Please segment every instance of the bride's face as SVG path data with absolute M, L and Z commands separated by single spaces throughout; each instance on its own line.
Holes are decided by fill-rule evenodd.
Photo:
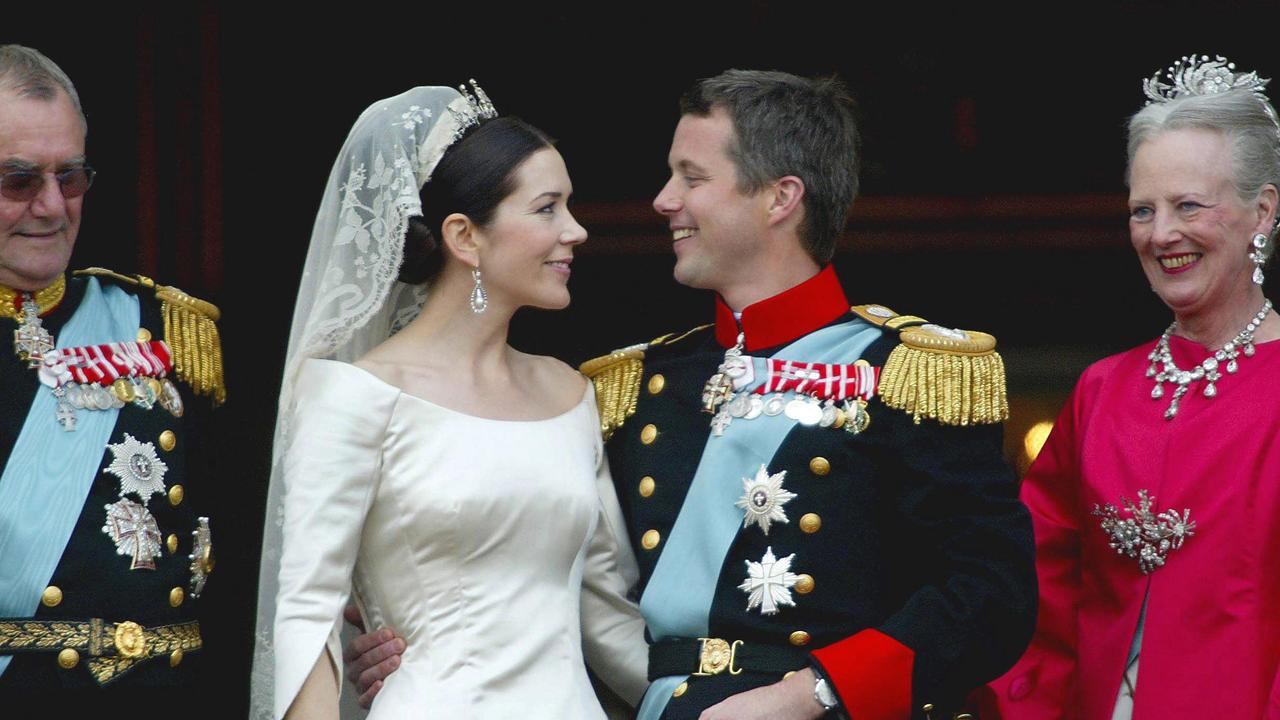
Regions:
M 586 240 L 587 232 L 574 218 L 568 208 L 572 187 L 564 161 L 555 149 L 545 148 L 529 156 L 515 171 L 515 189 L 500 202 L 489 225 L 481 230 L 480 265 L 484 284 L 491 300 L 503 299 L 514 308 L 528 306 L 550 309 L 561 309 L 571 301 L 567 286 L 574 247 Z

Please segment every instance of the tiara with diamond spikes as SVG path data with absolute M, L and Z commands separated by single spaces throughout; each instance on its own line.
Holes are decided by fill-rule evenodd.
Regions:
M 1235 73 L 1235 64 L 1220 55 L 1211 61 L 1208 55 L 1182 57 L 1165 71 L 1163 81 L 1159 70 L 1143 82 L 1143 88 L 1149 104 L 1153 102 L 1166 102 L 1183 97 L 1213 95 L 1239 89 L 1247 90 L 1261 96 L 1270 80 L 1258 77 L 1257 72 Z
M 460 121 L 454 132 L 453 142 L 459 140 L 471 128 L 479 124 L 483 120 L 496 118 L 498 114 L 491 100 L 474 79 L 470 79 L 471 90 L 464 84 L 458 86 L 459 93 L 466 101 L 466 107 L 454 111 Z
M 1182 57 L 1164 71 L 1158 71 L 1143 82 L 1143 91 L 1148 99 L 1146 104 L 1163 103 L 1186 97 L 1215 95 L 1235 90 L 1248 90 L 1259 102 L 1276 127 L 1277 136 L 1280 137 L 1280 121 L 1264 92 L 1271 79 L 1259 77 L 1256 71 L 1245 73 L 1235 71 L 1236 65 L 1220 55 L 1211 60 L 1207 55 L 1193 55 Z

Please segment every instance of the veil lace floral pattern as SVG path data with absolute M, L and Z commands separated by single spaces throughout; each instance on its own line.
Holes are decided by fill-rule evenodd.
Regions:
M 353 362 L 416 317 L 426 299 L 426 285 L 407 285 L 396 280 L 403 257 L 403 241 L 410 216 L 422 215 L 419 192 L 447 147 L 453 142 L 467 107 L 465 99 L 450 87 L 419 87 L 371 105 L 356 121 L 331 172 L 313 230 L 293 318 L 278 409 L 259 578 L 258 610 L 250 699 L 250 716 L 256 720 L 274 716 L 274 623 L 284 520 L 282 459 L 292 439 L 290 419 L 294 404 L 293 388 L 299 369 L 309 357 Z

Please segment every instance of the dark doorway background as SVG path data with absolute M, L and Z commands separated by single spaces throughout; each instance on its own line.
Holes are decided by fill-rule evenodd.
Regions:
M 352 121 L 367 104 L 412 86 L 480 80 L 502 112 L 520 115 L 559 139 L 577 190 L 576 214 L 593 235 L 574 264 L 573 306 L 562 313 L 526 312 L 512 330 L 516 346 L 573 361 L 709 320 L 711 298 L 673 283 L 668 233 L 648 204 L 662 183 L 678 95 L 693 79 L 738 66 L 843 76 L 859 101 L 864 134 L 863 189 L 835 262 L 851 298 L 997 335 L 1009 369 L 1015 416 L 1008 427 L 1008 459 L 1024 467 L 1023 435 L 1034 422 L 1051 419 L 1080 371 L 1091 361 L 1156 336 L 1169 316 L 1149 290 L 1126 242 L 1123 120 L 1143 103 L 1139 80 L 1187 52 L 1220 54 L 1270 77 L 1280 73 L 1275 44 L 1280 8 L 1276 0 L 1207 4 L 1186 2 L 1041 3 L 1019 14 L 884 10 L 885 3 L 847 3 L 839 13 L 825 5 L 761 0 L 729 4 L 524 4 L 517 8 L 384 4 L 347 7 L 347 14 L 191 4 L 140 3 L 7 14 L 0 40 L 36 46 L 60 64 L 76 82 L 90 121 L 89 155 L 100 176 L 88 199 L 74 266 L 98 265 L 150 275 L 221 306 L 230 398 L 213 441 L 225 446 L 216 486 L 201 491 L 215 528 L 219 561 L 207 597 L 207 662 L 218 697 L 232 703 L 217 716 L 241 717 L 247 700 L 260 525 L 280 369 L 298 276 L 324 180 Z

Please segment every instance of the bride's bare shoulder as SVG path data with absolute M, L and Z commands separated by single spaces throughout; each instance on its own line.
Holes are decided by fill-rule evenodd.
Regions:
M 385 344 L 374 349 L 354 362 L 353 365 L 367 372 L 387 384 L 405 390 L 410 390 L 415 386 L 430 384 L 434 374 L 433 369 L 419 358 L 411 360 L 394 351 L 386 351 Z
M 575 369 L 555 357 L 534 355 L 522 355 L 528 364 L 531 382 L 548 389 L 550 395 L 562 400 L 575 401 L 581 397 L 585 391 L 587 379 Z

